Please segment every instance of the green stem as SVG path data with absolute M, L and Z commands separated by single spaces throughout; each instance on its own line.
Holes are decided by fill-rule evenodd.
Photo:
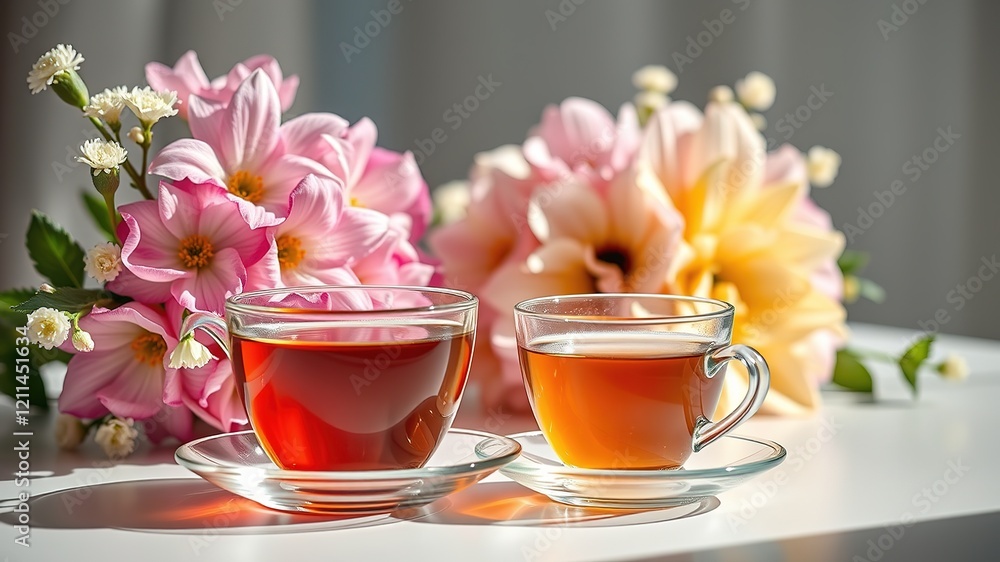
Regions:
M 115 203 L 115 194 L 112 192 L 103 194 L 104 199 L 112 226 L 112 233 L 114 237 L 113 242 L 118 242 L 117 229 L 119 225 L 118 216 Z
M 897 363 L 899 359 L 887 353 L 871 350 L 861 350 L 854 348 L 849 348 L 847 351 L 857 357 L 861 358 L 884 361 L 891 363 Z

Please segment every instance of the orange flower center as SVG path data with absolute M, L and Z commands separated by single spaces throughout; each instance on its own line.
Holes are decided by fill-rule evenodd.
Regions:
M 227 182 L 228 191 L 233 194 L 246 200 L 252 203 L 257 203 L 262 199 L 264 194 L 263 179 L 259 176 L 246 171 L 241 170 L 230 176 Z
M 597 260 L 617 266 L 621 271 L 623 275 L 628 274 L 631 267 L 631 259 L 627 251 L 618 247 L 610 246 L 597 251 L 595 256 Z
M 145 332 L 134 339 L 131 344 L 135 359 L 141 363 L 146 363 L 154 367 L 162 364 L 163 358 L 167 350 L 167 346 L 164 340 L 160 335 L 148 332 Z
M 196 234 L 187 237 L 181 241 L 178 255 L 183 265 L 188 269 L 199 269 L 208 265 L 214 255 L 214 250 L 210 240 L 206 237 L 200 234 Z
M 301 246 L 301 242 L 298 238 L 288 235 L 281 235 L 276 242 L 277 246 L 279 263 L 282 270 L 296 268 L 304 257 L 307 252 Z

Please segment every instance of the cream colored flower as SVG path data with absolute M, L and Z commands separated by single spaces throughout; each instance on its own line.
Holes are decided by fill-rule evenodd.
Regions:
M 42 307 L 29 314 L 27 318 L 27 336 L 31 342 L 49 350 L 62 345 L 69 336 L 71 324 L 65 313 L 52 308 Z
M 95 246 L 87 251 L 85 259 L 85 263 L 87 274 L 98 281 L 103 283 L 112 281 L 116 279 L 122 269 L 121 258 L 121 249 L 117 244 L 109 243 L 103 243 Z
M 183 368 L 197 368 L 206 365 L 214 357 L 206 346 L 196 340 L 193 335 L 189 335 L 181 340 L 172 353 L 170 357 L 169 367 L 174 369 Z
M 709 102 L 728 103 L 734 101 L 734 95 L 732 89 L 728 86 L 722 84 L 711 89 L 709 93 Z
M 134 421 L 130 418 L 124 419 L 112 417 L 98 428 L 94 439 L 111 459 L 120 459 L 126 457 L 134 451 L 138 432 L 134 427 Z
M 440 219 L 441 224 L 449 224 L 460 220 L 466 216 L 468 207 L 471 202 L 471 191 L 467 181 L 454 181 L 440 186 L 433 191 L 432 196 L 434 207 Z
M 632 82 L 635 87 L 642 91 L 656 92 L 663 94 L 668 94 L 674 91 L 677 85 L 677 79 L 676 75 L 664 66 L 656 65 L 648 65 L 637 70 L 632 76 Z
M 124 97 L 129 91 L 125 86 L 119 86 L 112 89 L 106 89 L 102 92 L 92 96 L 88 105 L 82 110 L 86 116 L 104 120 L 107 123 L 112 125 L 120 123 L 120 114 L 126 107 Z
M 736 93 L 741 103 L 748 108 L 759 111 L 763 111 L 769 109 L 773 105 L 776 93 L 776 89 L 774 81 L 768 76 L 760 72 L 755 71 L 749 73 L 745 78 L 736 82 Z
M 85 60 L 83 56 L 79 55 L 71 45 L 58 44 L 57 46 L 41 56 L 33 66 L 27 77 L 27 82 L 32 94 L 36 94 L 46 89 L 59 73 L 69 70 L 78 70 L 81 63 Z
M 120 165 L 127 160 L 127 151 L 115 141 L 106 141 L 102 139 L 92 139 L 85 142 L 81 147 L 82 156 L 77 156 L 76 160 L 91 167 L 95 177 L 103 172 L 110 174 L 117 171 Z
M 813 146 L 809 151 L 807 157 L 807 168 L 809 181 L 814 187 L 823 188 L 832 184 L 838 174 L 841 163 L 841 158 L 838 153 L 830 149 L 820 146 Z
M 673 106 L 650 119 L 638 163 L 647 169 L 642 182 L 649 193 L 661 193 L 685 219 L 684 240 L 659 292 L 717 298 L 732 303 L 735 308 L 732 342 L 753 346 L 766 358 L 771 370 L 771 385 L 762 412 L 800 414 L 815 410 L 820 402 L 819 385 L 831 375 L 836 348 L 846 335 L 845 312 L 837 297 L 813 281 L 823 268 L 833 263 L 844 246 L 844 236 L 825 225 L 813 224 L 801 218 L 809 208 L 803 156 L 792 148 L 767 155 L 765 141 L 742 106 L 732 103 L 709 103 L 702 119 L 682 118 Z M 747 378 L 741 365 L 730 365 L 717 414 L 730 412 L 744 397 Z
M 762 131 L 767 128 L 767 120 L 762 114 L 758 113 L 751 113 L 750 116 L 751 121 L 752 121 L 757 129 Z
M 654 91 L 643 91 L 636 94 L 634 98 L 634 103 L 640 115 L 650 115 L 666 106 L 669 102 L 669 97 L 662 93 Z
M 178 111 L 174 106 L 178 103 L 176 91 L 155 91 L 148 87 L 140 88 L 136 87 L 123 97 L 125 103 L 145 127 L 149 128 L 162 118 L 177 115 Z
M 943 378 L 953 380 L 962 380 L 968 377 L 969 371 L 967 363 L 964 357 L 952 354 L 947 357 L 937 368 Z
M 64 450 L 74 450 L 81 444 L 86 434 L 86 428 L 80 419 L 68 414 L 60 413 L 55 421 L 55 438 L 58 446 Z
M 76 350 L 85 353 L 93 351 L 94 347 L 94 342 L 90 333 L 79 329 L 72 334 L 72 342 Z
M 144 141 L 145 137 L 141 128 L 137 126 L 133 126 L 127 134 L 127 137 L 134 142 L 141 145 Z

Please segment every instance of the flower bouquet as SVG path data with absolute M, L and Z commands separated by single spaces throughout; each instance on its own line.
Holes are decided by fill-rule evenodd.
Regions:
M 844 252 L 844 236 L 832 227 L 831 217 L 810 199 L 810 187 L 826 187 L 835 180 L 841 157 L 825 147 L 813 147 L 806 155 L 791 145 L 770 146 L 761 131 L 767 123 L 760 113 L 773 105 L 775 85 L 765 74 L 751 73 L 732 89 L 724 85 L 713 89 L 703 112 L 688 102 L 668 99 L 677 78 L 664 67 L 644 67 L 632 77 L 639 91 L 634 103 L 624 103 L 616 116 L 594 101 L 574 97 L 547 108 L 522 145 L 507 145 L 477 156 L 468 181 L 445 185 L 434 194 L 448 222 L 431 234 L 430 243 L 450 284 L 481 295 L 483 301 L 476 364 L 488 405 L 527 411 L 515 347 L 512 308 L 520 300 L 547 295 L 606 292 L 668 293 L 716 298 L 735 305 L 733 342 L 751 346 L 762 353 L 771 367 L 771 388 L 762 412 L 802 415 L 820 406 L 819 386 L 832 379 L 849 388 L 871 391 L 871 378 L 856 352 L 843 349 L 847 335 L 843 300 L 861 294 L 878 296 L 878 286 L 856 277 L 863 261 L 858 254 Z M 891 357 L 916 388 L 916 371 L 929 355 L 931 335 L 918 341 L 899 358 Z M 747 377 L 737 364 L 727 377 L 718 411 L 730 412 L 746 393 Z
M 153 442 L 169 437 L 190 440 L 197 418 L 219 431 L 231 431 L 248 423 L 229 362 L 212 340 L 179 336 L 182 321 L 191 311 L 221 314 L 227 297 L 247 290 L 321 284 L 428 284 L 435 271 L 414 245 L 431 220 L 430 195 L 411 154 L 378 148 L 376 126 L 366 118 L 352 125 L 333 113 L 310 113 L 282 122 L 282 113 L 293 103 L 299 79 L 285 76 L 273 57 L 257 56 L 238 64 L 225 75 L 209 81 L 193 51 L 183 55 L 173 68 L 154 62 L 146 66 L 147 87 L 114 87 L 91 96 L 78 71 L 84 59 L 71 46 L 59 45 L 40 58 L 27 77 L 32 94 L 50 89 L 93 124 L 96 137 L 83 144 L 78 160 L 88 165 L 97 195 L 85 193 L 85 206 L 108 241 L 86 250 L 42 213 L 35 211 L 26 237 L 27 248 L 39 274 L 48 282 L 38 290 L 9 290 L 2 293 L 2 327 L 11 334 L 1 350 L 14 368 L 5 379 L 5 390 L 24 404 L 48 407 L 37 368 L 50 361 L 68 361 L 59 407 L 58 440 L 66 447 L 76 446 L 92 428 L 96 439 L 111 456 L 120 457 L 132 452 L 140 428 Z M 154 130 L 159 121 L 177 115 L 186 120 L 191 134 L 153 151 Z M 118 205 L 122 175 L 140 201 Z M 124 124 L 131 113 L 135 126 Z

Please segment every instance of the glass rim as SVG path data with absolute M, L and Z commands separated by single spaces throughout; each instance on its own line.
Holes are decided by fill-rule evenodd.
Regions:
M 648 293 L 586 293 L 584 294 L 554 295 L 533 298 L 519 302 L 514 306 L 515 314 L 538 319 L 573 323 L 625 325 L 676 324 L 707 321 L 720 319 L 733 315 L 735 308 L 732 304 L 721 300 L 704 297 L 668 294 Z M 595 316 L 533 311 L 526 307 L 545 302 L 553 302 L 557 300 L 620 299 L 625 298 L 651 299 L 661 301 L 676 301 L 707 304 L 719 307 L 716 311 L 693 314 L 660 314 L 647 317 Z
M 227 298 L 225 304 L 226 312 L 263 314 L 270 315 L 355 315 L 360 316 L 371 315 L 429 313 L 440 313 L 461 312 L 476 308 L 479 299 L 474 294 L 456 289 L 409 285 L 374 285 L 318 285 L 285 287 L 259 290 L 242 293 Z M 286 293 L 326 293 L 357 289 L 364 290 L 394 290 L 418 293 L 431 293 L 451 296 L 461 299 L 456 302 L 423 306 L 374 310 L 328 310 L 252 304 L 240 301 Z

